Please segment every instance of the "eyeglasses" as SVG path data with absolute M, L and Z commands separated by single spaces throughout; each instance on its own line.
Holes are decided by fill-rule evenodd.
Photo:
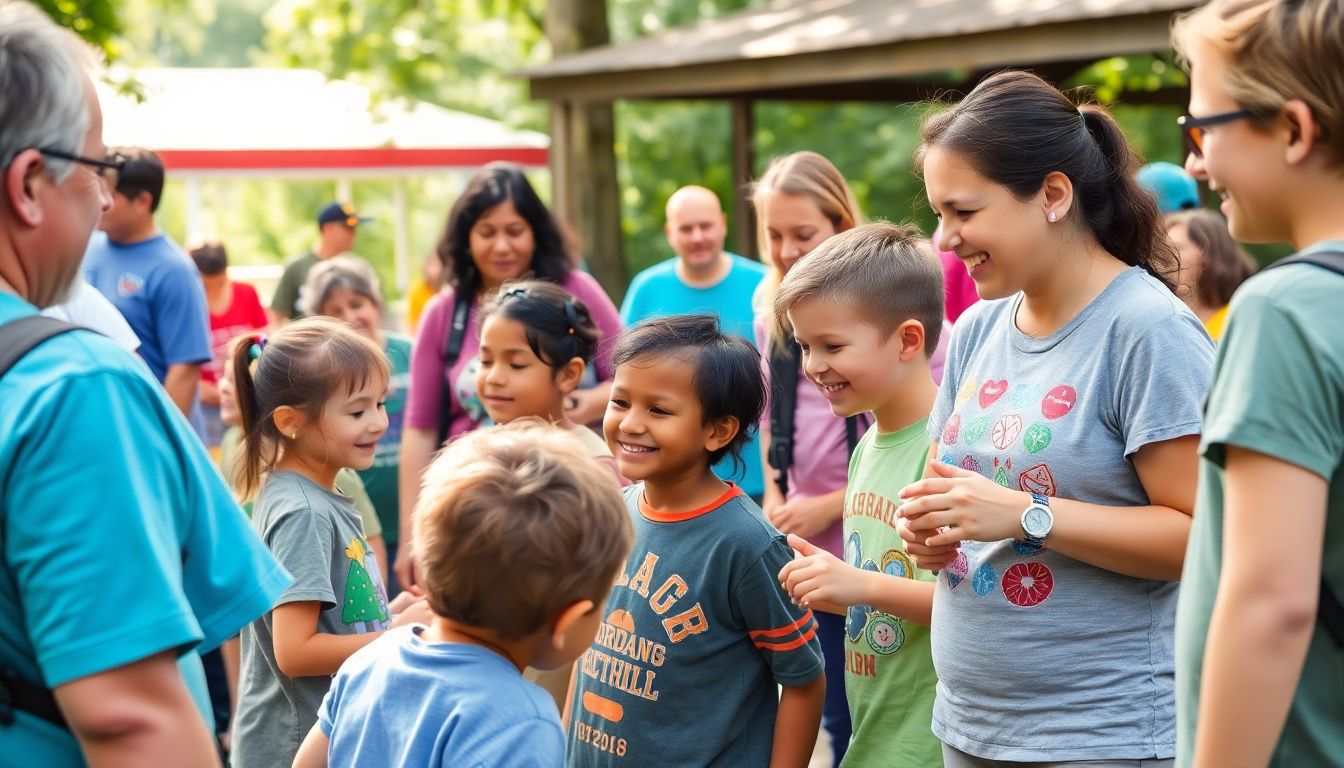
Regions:
M 1177 118 L 1177 122 L 1181 129 L 1188 151 L 1198 157 L 1203 157 L 1203 146 L 1205 135 L 1205 128 L 1238 120 L 1254 117 L 1256 113 L 1249 109 L 1241 109 L 1233 111 L 1198 118 L 1186 115 Z
M 94 168 L 94 173 L 107 182 L 110 189 L 116 189 L 120 177 L 126 165 L 126 160 L 117 154 L 110 154 L 106 159 L 100 160 L 49 148 L 41 148 L 37 150 L 42 154 L 47 156 L 87 165 Z

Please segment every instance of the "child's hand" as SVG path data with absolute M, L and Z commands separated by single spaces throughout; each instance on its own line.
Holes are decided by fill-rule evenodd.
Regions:
M 400 593 L 390 601 L 389 606 L 390 611 L 394 614 L 400 613 L 416 601 L 422 599 L 424 595 L 423 591 L 418 587 L 411 587 L 410 589 Z
M 834 501 L 827 496 L 799 499 L 781 504 L 767 514 L 767 518 L 780 532 L 804 538 L 816 535 L 838 520 L 842 510 L 834 507 Z
M 1017 538 L 1021 532 L 1021 514 L 1032 502 L 1030 494 L 1006 488 L 977 473 L 939 462 L 929 462 L 936 475 L 906 486 L 899 495 L 905 501 L 897 511 L 906 522 L 906 529 L 917 538 L 902 537 L 931 548 L 940 548 L 967 540 L 991 542 Z
M 786 564 L 779 574 L 779 580 L 796 604 L 805 607 L 821 604 L 848 606 L 865 602 L 864 595 L 864 574 L 828 552 L 817 547 L 799 536 L 791 534 L 787 538 L 789 546 L 801 556 Z
M 956 543 L 942 546 L 929 546 L 926 542 L 930 536 L 938 534 L 940 530 L 916 533 L 911 531 L 903 520 L 897 531 L 905 543 L 905 550 L 919 568 L 929 571 L 939 571 L 948 566 L 955 558 L 959 550 L 960 544 Z
M 398 627 L 413 624 L 423 624 L 427 625 L 431 623 L 434 615 L 425 598 L 414 598 L 409 604 L 405 604 L 400 611 L 393 610 L 392 627 Z M 398 596 L 398 600 L 409 593 L 404 592 Z

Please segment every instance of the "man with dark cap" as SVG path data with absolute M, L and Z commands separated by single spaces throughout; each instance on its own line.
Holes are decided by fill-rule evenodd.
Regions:
M 358 224 L 370 221 L 369 217 L 360 216 L 349 203 L 331 202 L 320 210 L 317 217 L 320 238 L 314 248 L 305 254 L 287 263 L 279 283 L 272 298 L 268 312 L 273 326 L 278 326 L 289 320 L 297 319 L 305 315 L 300 306 L 300 293 L 311 267 L 320 261 L 351 251 L 355 244 Z

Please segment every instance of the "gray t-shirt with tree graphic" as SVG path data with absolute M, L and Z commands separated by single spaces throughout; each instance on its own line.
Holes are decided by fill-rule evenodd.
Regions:
M 391 626 L 386 594 L 375 556 L 369 551 L 360 519 L 350 499 L 293 472 L 277 471 L 268 475 L 256 503 L 252 524 L 275 557 L 294 578 L 293 585 L 282 594 L 276 605 L 314 601 L 321 604 L 316 632 L 331 634 L 356 634 L 381 631 Z M 317 720 L 317 710 L 330 685 L 331 676 L 291 678 L 280 672 L 273 649 L 273 614 L 269 612 L 242 630 L 239 702 L 232 761 L 235 767 L 290 765 L 304 737 Z

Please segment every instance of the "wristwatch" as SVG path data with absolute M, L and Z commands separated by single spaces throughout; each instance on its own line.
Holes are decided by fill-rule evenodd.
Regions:
M 1024 535 L 1023 542 L 1029 546 L 1036 548 L 1042 548 L 1053 527 L 1053 516 L 1049 504 L 1049 498 L 1043 494 L 1032 493 L 1033 503 L 1026 508 L 1022 514 L 1021 523 Z

